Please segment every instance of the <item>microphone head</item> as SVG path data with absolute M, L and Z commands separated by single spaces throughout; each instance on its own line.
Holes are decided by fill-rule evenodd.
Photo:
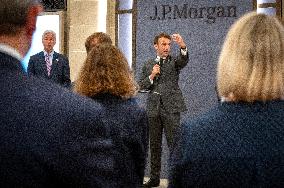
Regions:
M 160 65 L 160 59 L 161 59 L 158 55 L 155 60 L 155 64 L 156 64 Z

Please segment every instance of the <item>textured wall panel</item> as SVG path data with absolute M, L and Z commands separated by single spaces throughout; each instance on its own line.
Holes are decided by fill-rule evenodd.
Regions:
M 184 95 L 188 109 L 187 113 L 183 113 L 183 117 L 193 117 L 205 111 L 217 102 L 215 87 L 216 66 L 223 41 L 228 29 L 235 20 L 247 12 L 253 10 L 253 5 L 252 1 L 246 0 L 159 0 L 138 0 L 137 5 L 137 38 L 136 78 L 138 79 L 143 65 L 147 59 L 155 57 L 155 51 L 153 47 L 153 40 L 154 36 L 161 32 L 165 32 L 171 34 L 176 33 L 180 33 L 186 42 L 189 52 L 189 63 L 183 70 L 181 74 L 179 83 Z M 173 43 L 172 48 L 172 54 L 177 54 L 178 50 L 177 45 Z M 146 101 L 141 93 L 142 105 Z
M 228 29 L 235 20 L 247 12 L 253 10 L 253 2 L 249 0 L 171 0 L 137 0 L 137 29 L 136 42 L 137 46 L 136 51 L 136 78 L 139 78 L 143 64 L 150 58 L 154 58 L 156 54 L 153 45 L 153 40 L 154 36 L 161 32 L 166 32 L 170 34 L 175 33 L 180 33 L 183 37 L 187 45 L 189 52 L 189 63 L 183 70 L 180 76 L 179 84 L 183 92 L 187 105 L 188 111 L 183 114 L 182 118 L 193 118 L 209 109 L 213 104 L 217 102 L 217 98 L 215 90 L 216 68 L 218 58 L 223 41 Z M 167 160 L 169 156 L 168 149 L 165 144 L 165 139 L 163 139 L 163 144 L 162 167 L 161 178 L 167 178 L 168 174 L 168 169 Z M 145 106 L 147 94 L 140 93 L 138 96 L 140 100 L 140 105 Z M 173 43 L 172 48 L 172 54 L 177 54 L 178 50 L 177 45 Z M 146 170 L 146 176 L 149 176 L 149 158 Z

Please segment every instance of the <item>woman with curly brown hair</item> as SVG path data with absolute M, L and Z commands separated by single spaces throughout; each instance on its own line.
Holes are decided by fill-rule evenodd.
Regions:
M 88 54 L 75 85 L 75 91 L 80 94 L 91 98 L 100 103 L 106 110 L 104 121 L 110 126 L 112 130 L 111 135 L 115 144 L 118 148 L 119 152 L 114 154 L 119 159 L 114 166 L 115 169 L 120 180 L 118 187 L 140 187 L 143 182 L 145 163 L 148 146 L 148 120 L 145 110 L 139 107 L 134 97 L 136 95 L 138 88 L 126 59 L 120 50 L 115 46 L 108 44 L 95 45 Z
M 126 59 L 119 49 L 114 46 L 105 44 L 100 44 L 91 50 L 89 55 L 88 55 L 79 75 L 79 77 L 75 86 L 75 91 L 81 94 L 95 99 L 99 95 L 106 94 L 110 94 L 120 98 L 127 99 L 135 96 L 138 87 L 132 75 L 131 71 L 129 67 Z

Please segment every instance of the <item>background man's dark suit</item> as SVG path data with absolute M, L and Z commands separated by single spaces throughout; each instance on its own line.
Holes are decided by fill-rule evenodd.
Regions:
M 103 123 L 103 108 L 97 103 L 89 99 L 81 97 L 45 80 L 40 78 L 28 77 L 23 73 L 20 61 L 10 56 L 0 52 L 0 124 L 0 187 L 112 187 L 118 187 L 116 183 L 113 167 L 116 163 L 112 152 L 118 152 L 110 137 L 110 131 L 107 125 Z
M 44 53 L 43 51 L 41 52 L 36 54 L 30 57 L 29 63 L 28 66 L 28 74 L 30 75 L 34 75 L 40 77 L 42 77 L 67 88 L 69 88 L 71 84 L 70 77 L 70 71 L 69 62 L 67 58 L 61 54 L 54 52 L 52 63 L 50 76 L 48 76 L 45 59 Z
M 161 167 L 161 147 L 163 128 L 165 129 L 166 139 L 167 137 L 168 146 L 171 147 L 173 140 L 174 134 L 180 123 L 180 112 L 186 111 L 186 106 L 180 89 L 178 83 L 180 70 L 187 65 L 188 59 L 188 55 L 181 55 L 176 58 L 169 56 L 164 63 L 160 64 L 160 74 L 153 79 L 153 84 L 151 84 L 149 77 L 152 71 L 153 67 L 157 62 L 153 59 L 149 60 L 144 66 L 142 70 L 140 81 L 139 80 L 140 89 L 145 90 L 149 90 L 147 101 L 147 110 L 149 118 L 150 143 L 155 143 L 150 147 L 151 157 L 151 178 L 159 178 L 160 171 Z M 166 127 L 161 127 L 161 122 L 165 126 Z

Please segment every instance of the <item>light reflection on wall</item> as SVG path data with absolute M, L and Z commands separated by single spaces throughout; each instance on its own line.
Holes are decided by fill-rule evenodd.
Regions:
M 134 0 L 119 0 L 119 9 L 122 10 L 127 10 L 132 9 L 133 1 Z
M 124 53 L 125 57 L 126 57 L 130 67 L 132 66 L 132 14 L 120 14 L 118 20 L 119 18 L 118 25 L 118 34 L 119 32 L 118 39 L 118 46 L 120 50 Z
M 257 13 L 260 13 L 272 16 L 276 15 L 276 5 L 277 7 L 276 2 L 277 4 L 276 0 L 257 0 Z M 269 6 L 261 7 L 261 5 L 265 5 L 266 4 Z
M 105 0 L 101 1 L 98 1 L 98 10 L 97 10 L 98 12 L 97 25 L 98 23 L 97 28 L 97 32 L 106 32 L 106 24 L 107 8 L 107 1 Z
M 28 53 L 25 57 L 23 61 L 23 65 L 25 69 L 27 69 L 28 63 L 30 56 L 35 54 L 43 50 L 42 39 L 42 35 L 45 30 L 53 30 L 56 34 L 56 43 L 54 47 L 54 50 L 58 52 L 59 52 L 60 40 L 60 19 L 59 15 L 42 15 L 37 17 L 36 30 L 33 36 L 33 40 L 32 45 Z

